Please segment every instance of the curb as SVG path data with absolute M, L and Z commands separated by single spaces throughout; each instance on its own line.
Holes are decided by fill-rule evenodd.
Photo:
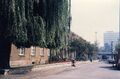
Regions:
M 68 66 L 71 66 L 71 62 L 66 62 L 64 63 L 57 63 L 49 64 L 41 65 L 37 65 L 32 68 L 32 71 L 36 71 L 45 70 L 56 68 Z
M 71 66 L 71 62 L 64 62 L 60 63 L 56 63 L 50 64 L 41 65 L 37 65 L 32 68 L 32 71 L 36 71 L 45 70 L 56 68 L 63 67 L 67 67 Z M 91 61 L 76 61 L 76 65 L 88 63 Z M 98 61 L 94 61 L 92 62 L 96 62 Z

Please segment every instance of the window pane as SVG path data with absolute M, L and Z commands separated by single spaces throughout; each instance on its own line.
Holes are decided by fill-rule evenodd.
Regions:
M 40 55 L 43 56 L 44 56 L 44 48 L 41 48 L 40 51 Z
M 26 48 L 22 47 L 20 48 L 19 49 L 19 55 L 24 55 L 25 53 L 25 49 Z
M 35 46 L 31 46 L 31 55 L 35 55 L 36 50 Z

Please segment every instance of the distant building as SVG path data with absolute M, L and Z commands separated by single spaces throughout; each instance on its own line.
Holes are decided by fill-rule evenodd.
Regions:
M 113 55 L 116 53 L 114 53 L 115 47 L 118 41 L 119 37 L 119 33 L 118 32 L 108 31 L 109 32 L 105 32 L 104 35 L 104 47 L 101 48 L 99 52 L 99 56 L 102 56 L 100 57 L 104 59 L 106 57 L 108 59 L 113 59 Z
M 112 48 L 114 50 L 119 38 L 119 33 L 111 31 L 107 31 L 109 32 L 105 32 L 104 35 L 104 47 L 106 52 L 110 52 Z

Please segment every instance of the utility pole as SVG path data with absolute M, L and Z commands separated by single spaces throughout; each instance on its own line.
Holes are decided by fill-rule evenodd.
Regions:
M 97 36 L 97 32 L 95 32 L 95 47 L 99 46 L 98 45 Z M 95 49 L 94 52 L 96 52 L 93 56 L 94 56 L 94 59 L 96 59 L 97 55 L 97 49 Z
M 97 45 L 97 32 L 95 32 L 95 45 Z
M 97 43 L 97 32 L 95 32 L 95 43 Z
M 111 41 L 111 49 L 112 59 L 114 59 L 113 47 L 113 41 Z
M 114 66 L 114 57 L 113 46 L 113 41 L 111 41 L 111 52 L 113 63 L 113 68 Z
M 119 1 L 119 43 L 120 41 L 120 0 Z
M 117 60 L 116 64 L 117 68 L 119 63 L 120 57 L 120 51 L 119 50 L 117 51 L 118 53 L 116 56 L 116 62 Z M 119 1 L 119 36 L 118 43 L 120 43 L 120 0 Z

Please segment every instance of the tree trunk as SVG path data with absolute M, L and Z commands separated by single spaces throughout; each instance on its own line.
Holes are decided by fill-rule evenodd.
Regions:
M 11 44 L 7 39 L 1 38 L 0 39 L 0 69 L 9 69 L 10 67 L 9 60 L 10 62 L 10 56 L 11 48 Z

